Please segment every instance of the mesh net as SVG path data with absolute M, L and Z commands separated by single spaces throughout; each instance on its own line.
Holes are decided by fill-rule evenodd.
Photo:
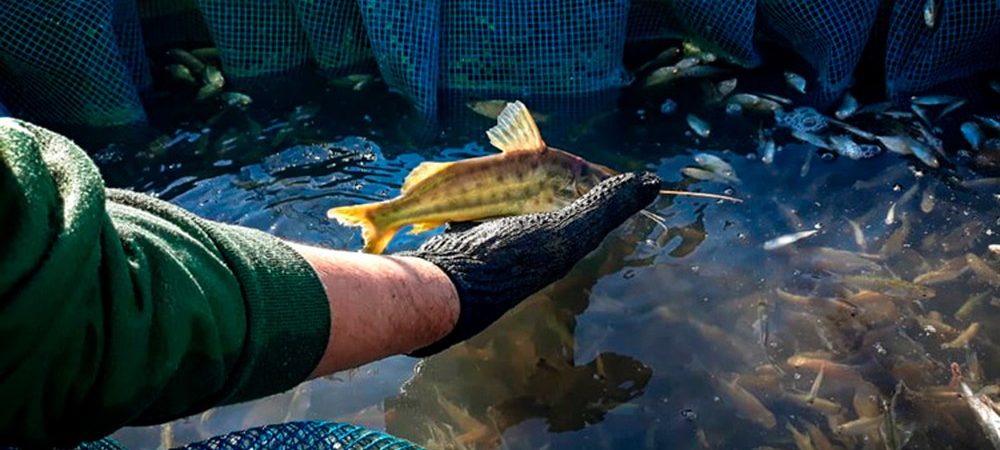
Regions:
M 408 441 L 377 431 L 354 425 L 321 421 L 300 421 L 259 427 L 230 433 L 187 445 L 178 448 L 188 450 L 304 449 L 327 450 L 418 450 L 422 448 Z M 128 450 L 114 439 L 103 439 L 98 441 L 81 444 L 76 450 Z
M 886 45 L 886 89 L 890 96 L 896 98 L 926 90 L 948 81 L 956 80 L 987 70 L 994 70 L 1000 67 L 1000 2 L 984 0 L 940 0 L 936 23 L 932 29 L 924 20 L 923 10 L 926 0 L 900 0 L 894 4 Z
M 41 0 L 6 2 L 0 12 L 0 54 L 0 93 L 14 114 L 46 125 L 95 126 L 125 125 L 144 122 L 146 117 L 138 95 L 138 88 L 148 84 L 149 75 L 140 34 L 137 27 L 134 3 L 124 0 L 79 0 L 56 2 Z
M 856 67 L 884 67 L 885 93 L 897 99 L 1000 66 L 1000 4 L 995 0 L 934 0 L 937 11 L 933 27 L 924 22 L 926 0 L 881 1 L 787 0 L 503 0 L 499 1 L 423 0 L 392 2 L 373 0 L 107 0 L 58 2 L 31 0 L 6 3 L 0 14 L 0 94 L 13 114 L 58 128 L 59 124 L 105 126 L 144 122 L 145 116 L 138 94 L 151 83 L 145 49 L 191 43 L 218 46 L 227 80 L 267 79 L 294 73 L 312 63 L 328 76 L 368 70 L 373 60 L 390 87 L 404 95 L 424 117 L 433 118 L 453 98 L 525 98 L 588 94 L 609 90 L 628 81 L 621 64 L 626 42 L 683 37 L 742 66 L 761 64 L 761 42 L 777 43 L 800 55 L 808 64 L 809 101 L 826 106 L 850 86 Z

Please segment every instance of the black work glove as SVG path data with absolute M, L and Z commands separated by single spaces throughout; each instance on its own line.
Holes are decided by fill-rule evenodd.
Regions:
M 651 173 L 626 173 L 606 180 L 566 207 L 557 211 L 496 219 L 462 231 L 445 233 L 431 238 L 416 251 L 403 253 L 430 261 L 446 273 L 456 288 L 460 303 L 460 313 L 454 329 L 438 342 L 413 352 L 411 356 L 424 357 L 434 354 L 477 334 L 527 297 L 566 275 L 577 262 L 596 248 L 607 234 L 654 200 L 660 188 L 660 179 Z

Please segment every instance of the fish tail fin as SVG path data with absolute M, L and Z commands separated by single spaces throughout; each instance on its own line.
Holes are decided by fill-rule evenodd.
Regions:
M 384 228 L 376 222 L 376 214 L 382 205 L 378 204 L 365 204 L 363 205 L 346 206 L 329 209 L 327 213 L 328 218 L 335 219 L 341 224 L 349 226 L 361 226 L 364 243 L 364 251 L 373 254 L 381 254 L 401 227 Z

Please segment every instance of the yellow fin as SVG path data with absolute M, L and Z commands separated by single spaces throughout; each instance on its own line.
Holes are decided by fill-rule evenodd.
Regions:
M 401 188 L 401 192 L 405 194 L 416 184 L 432 176 L 452 164 L 448 162 L 423 162 L 413 169 L 406 178 Z
M 328 218 L 335 219 L 343 225 L 362 227 L 362 235 L 365 243 L 363 251 L 376 254 L 382 253 L 391 240 L 398 231 L 399 227 L 381 229 L 374 221 L 374 215 L 382 205 L 378 203 L 333 208 L 327 211 Z
M 414 235 L 426 232 L 438 227 L 444 224 L 444 222 L 424 222 L 420 223 L 415 223 L 412 228 L 409 232 L 410 235 Z
M 490 143 L 504 152 L 525 151 L 543 151 L 546 147 L 535 122 L 526 106 L 520 100 L 507 104 L 498 117 L 498 124 L 487 131 Z

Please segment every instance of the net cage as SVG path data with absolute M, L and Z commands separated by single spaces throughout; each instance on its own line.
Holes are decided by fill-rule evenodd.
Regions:
M 500 0 L 496 1 L 442 0 L 383 1 L 377 0 L 71 0 L 65 1 L 25 0 L 7 3 L 0 14 L 0 97 L 11 114 L 58 129 L 62 126 L 104 127 L 146 123 L 147 117 L 142 94 L 151 86 L 151 74 L 163 69 L 150 63 L 150 56 L 173 46 L 193 45 L 217 47 L 227 86 L 284 77 L 304 70 L 331 77 L 376 70 L 389 87 L 407 99 L 421 116 L 433 120 L 440 112 L 469 98 L 597 98 L 630 82 L 622 61 L 627 45 L 674 37 L 688 40 L 735 64 L 751 68 L 765 63 L 761 43 L 776 44 L 800 56 L 809 65 L 810 103 L 827 106 L 853 84 L 859 68 L 878 68 L 883 94 L 898 99 L 990 70 L 1000 65 L 1000 2 L 993 0 L 931 0 L 937 16 L 930 25 L 926 18 L 927 0 L 554 0 Z

